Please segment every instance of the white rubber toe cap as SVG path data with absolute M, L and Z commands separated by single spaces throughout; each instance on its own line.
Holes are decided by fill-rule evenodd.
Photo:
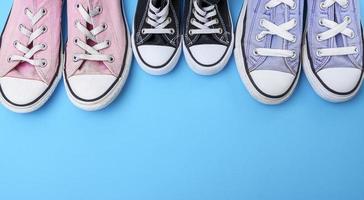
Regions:
M 204 44 L 202 45 L 195 45 L 190 47 L 191 55 L 197 62 L 203 65 L 209 66 L 217 64 L 224 56 L 227 49 L 227 47 L 223 45 L 216 45 Z
M 295 76 L 289 73 L 282 72 L 278 71 L 268 70 L 257 70 L 250 73 L 250 74 L 256 86 L 264 93 L 271 96 L 280 96 L 287 92 L 294 82 L 295 78 Z
M 317 73 L 320 78 L 324 83 L 324 84 L 332 90 L 339 93 L 347 93 L 353 91 L 360 81 L 361 77 L 361 70 L 360 70 L 356 68 L 327 68 L 322 70 Z
M 164 65 L 167 65 L 173 56 L 174 53 L 176 49 L 173 47 L 166 46 L 150 45 L 143 45 L 138 47 L 139 55 L 144 62 L 148 65 L 152 66 L 153 67 L 164 67 Z
M 115 77 L 111 75 L 77 75 L 69 78 L 68 81 L 70 87 L 74 94 L 75 95 L 79 98 L 86 100 L 93 100 L 99 98 L 104 94 L 107 92 L 107 91 L 112 85 L 116 80 L 116 77 Z
M 12 103 L 20 105 L 26 105 L 31 103 L 37 99 L 47 90 L 48 86 L 47 84 L 41 81 L 16 78 L 6 77 L 4 77 L 0 79 L 0 84 L 5 97 Z

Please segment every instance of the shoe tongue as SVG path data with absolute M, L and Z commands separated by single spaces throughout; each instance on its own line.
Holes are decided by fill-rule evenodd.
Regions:
M 153 7 L 154 6 L 157 8 L 163 8 L 166 4 L 167 6 L 168 1 L 167 3 L 168 0 L 152 0 Z

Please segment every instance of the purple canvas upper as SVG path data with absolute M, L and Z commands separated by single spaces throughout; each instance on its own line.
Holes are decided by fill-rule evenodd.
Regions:
M 0 77 L 11 77 L 43 81 L 45 83 L 50 84 L 56 73 L 60 62 L 60 44 L 61 22 L 62 0 L 14 0 L 11 12 L 9 17 L 1 39 L 0 64 Z M 24 56 L 24 53 L 15 48 L 15 43 L 17 42 L 27 46 L 30 38 L 20 32 L 20 26 L 22 26 L 30 31 L 34 31 L 40 28 L 44 27 L 45 31 L 31 43 L 28 47 L 30 49 L 35 45 L 44 44 L 45 48 L 36 53 L 31 59 L 44 59 L 48 63 L 44 66 L 34 66 L 26 62 L 16 61 L 10 61 L 9 58 L 14 55 L 19 56 Z M 33 26 L 31 21 L 26 14 L 26 9 L 27 9 L 34 14 L 44 9 L 45 15 Z
M 329 7 L 324 9 L 320 6 L 325 0 L 307 0 L 308 7 L 308 11 L 307 28 L 307 35 L 309 54 L 313 69 L 317 72 L 325 68 L 345 67 L 362 69 L 363 63 L 363 45 L 360 16 L 360 6 L 358 0 L 348 0 L 348 4 L 343 6 L 337 3 L 335 3 Z M 349 16 L 350 22 L 347 26 L 348 30 L 353 31 L 354 35 L 349 37 L 340 33 L 334 37 L 323 41 L 317 40 L 317 35 L 330 29 L 320 24 L 320 19 L 327 19 L 335 22 L 339 24 L 343 23 Z M 357 49 L 357 52 L 353 54 L 334 56 L 321 56 L 317 54 L 317 50 L 325 48 L 332 48 L 353 47 L 354 45 Z
M 248 0 L 247 8 L 245 18 L 245 34 L 242 41 L 243 43 L 247 66 L 250 71 L 257 70 L 272 70 L 290 73 L 294 75 L 296 74 L 300 65 L 300 60 L 301 44 L 303 29 L 303 14 L 304 0 L 296 1 L 296 7 L 292 8 L 282 3 L 279 5 L 271 9 L 267 9 L 266 4 L 271 0 Z M 257 35 L 263 31 L 268 31 L 259 24 L 262 19 L 265 19 L 273 23 L 278 26 L 291 20 L 295 19 L 297 23 L 295 27 L 288 31 L 296 37 L 296 42 L 290 42 L 282 38 L 275 35 L 268 35 L 260 40 L 256 39 Z M 254 51 L 258 48 L 281 49 L 294 51 L 297 55 L 297 57 L 293 58 L 273 57 L 269 56 L 254 55 Z

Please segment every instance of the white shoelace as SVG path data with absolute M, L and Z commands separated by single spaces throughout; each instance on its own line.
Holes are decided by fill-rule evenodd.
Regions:
M 317 35 L 317 40 L 321 42 L 332 38 L 338 36 L 336 35 L 341 34 L 350 38 L 354 38 L 356 36 L 355 35 L 354 31 L 346 27 L 351 23 L 351 18 L 348 16 L 346 16 L 343 22 L 339 24 L 334 21 L 333 21 L 326 19 L 320 19 L 319 24 L 325 27 L 330 29 L 326 31 Z M 358 53 L 358 48 L 355 46 L 351 47 L 330 48 L 318 49 L 316 53 L 318 57 L 336 56 L 349 55 Z M 321 9 L 326 9 L 332 6 L 336 3 L 337 3 L 342 7 L 346 7 L 350 4 L 348 0 L 326 0 L 320 4 Z
M 22 44 L 18 41 L 14 41 L 14 47 L 25 55 L 21 56 L 17 55 L 13 55 L 8 58 L 8 62 L 12 62 L 17 61 L 26 62 L 34 66 L 39 67 L 44 67 L 47 65 L 47 61 L 44 59 L 37 60 L 33 59 L 34 55 L 39 52 L 46 49 L 48 45 L 44 44 L 33 44 L 33 42 L 36 39 L 45 32 L 47 31 L 47 27 L 46 26 L 42 26 L 37 29 L 33 31 L 33 28 L 39 21 L 41 19 L 48 13 L 45 9 L 40 9 L 37 13 L 33 14 L 29 9 L 25 9 L 25 13 L 31 22 L 32 26 L 30 29 L 21 24 L 20 23 L 19 29 L 21 33 L 25 35 L 28 39 L 28 43 L 25 45 Z M 28 48 L 32 43 L 33 45 L 32 48 Z
M 151 0 L 149 4 L 148 16 L 146 20 L 146 23 L 152 26 L 152 28 L 146 28 L 142 29 L 142 34 L 174 34 L 175 30 L 172 28 L 165 28 L 172 22 L 171 18 L 168 17 L 169 13 L 169 5 L 170 1 L 168 0 L 167 0 L 167 4 L 161 9 L 154 6 Z
M 256 41 L 261 41 L 268 35 L 272 35 L 280 37 L 290 42 L 296 42 L 296 36 L 290 33 L 289 30 L 293 29 L 297 24 L 297 20 L 293 19 L 287 22 L 280 25 L 277 25 L 266 19 L 260 19 L 260 26 L 268 30 L 263 31 L 256 36 Z M 254 50 L 254 55 L 265 56 L 274 57 L 295 58 L 296 56 L 296 52 L 291 50 L 262 48 L 258 48 Z M 269 10 L 276 7 L 281 4 L 284 4 L 288 6 L 292 9 L 296 9 L 296 2 L 293 0 L 270 0 L 265 6 L 266 9 Z
M 75 25 L 86 37 L 88 39 L 93 41 L 96 45 L 91 46 L 77 38 L 74 41 L 75 44 L 86 52 L 85 54 L 75 54 L 73 57 L 74 62 L 81 60 L 101 61 L 112 62 L 114 61 L 114 57 L 110 55 L 105 55 L 100 53 L 101 50 L 108 48 L 111 44 L 111 42 L 107 40 L 102 42 L 98 43 L 96 39 L 96 36 L 107 29 L 107 24 L 103 24 L 96 27 L 90 30 L 78 21 L 77 21 Z M 83 18 L 87 23 L 92 24 L 92 18 L 98 15 L 102 12 L 102 8 L 98 7 L 88 12 L 81 4 L 77 4 L 77 8 L 79 12 Z
M 214 33 L 222 34 L 223 32 L 224 31 L 220 28 L 212 28 L 210 27 L 219 23 L 219 20 L 215 17 L 217 16 L 217 12 L 215 6 L 213 5 L 205 7 L 202 7 L 202 8 L 198 5 L 197 0 L 194 0 L 193 5 L 194 9 L 193 10 L 193 14 L 194 18 L 191 18 L 191 22 L 190 23 L 198 29 L 190 29 L 189 32 L 190 35 L 201 34 L 216 34 Z

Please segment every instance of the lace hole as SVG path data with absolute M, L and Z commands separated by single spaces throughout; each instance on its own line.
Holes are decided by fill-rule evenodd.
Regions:
M 73 62 L 78 62 L 79 60 L 77 56 L 73 56 Z
M 320 19 L 319 21 L 319 25 L 322 26 L 323 26 L 323 22 L 324 24 L 323 19 Z
M 259 56 L 257 49 L 256 48 L 253 52 L 253 55 L 258 56 Z
M 344 19 L 345 22 L 350 23 L 351 23 L 351 19 L 350 16 L 345 16 Z
M 103 8 L 100 6 L 99 6 L 95 9 L 97 9 L 97 13 L 100 14 L 103 12 Z
M 172 36 L 175 32 L 175 30 L 174 29 L 170 29 L 170 33 Z
M 111 45 L 111 41 L 109 40 L 107 40 L 106 43 L 109 48 Z
M 297 54 L 294 50 L 293 52 L 293 56 L 292 54 L 291 59 L 295 59 L 297 56 Z
M 47 10 L 44 8 L 42 8 L 41 11 L 43 16 L 47 14 Z
M 189 30 L 188 33 L 191 37 L 193 34 L 192 30 Z
M 146 33 L 145 29 L 142 29 L 141 32 L 144 36 Z
M 18 43 L 18 41 L 16 39 L 13 43 L 13 46 L 16 47 Z
M 325 4 L 326 3 L 322 2 L 320 3 L 320 7 L 323 11 L 324 10 L 326 9 Z
M 355 33 L 353 32 L 351 32 L 350 37 L 352 39 L 356 38 L 355 37 Z
M 77 45 L 79 40 L 80 39 L 76 38 L 73 40 L 74 44 L 76 44 Z
M 116 59 L 112 56 L 110 56 L 108 61 L 109 63 L 113 63 L 115 60 Z
M 219 28 L 219 34 L 223 34 L 223 29 L 221 28 Z
M 295 34 L 293 37 L 293 40 L 290 42 L 295 43 L 297 40 L 297 36 Z
M 41 67 L 43 68 L 47 66 L 47 62 L 44 58 L 41 62 L 40 68 Z
M 322 52 L 319 50 L 317 50 L 316 54 L 318 57 L 322 57 Z
M 49 29 L 45 26 L 42 27 L 42 32 L 44 33 Z
M 103 30 L 106 30 L 108 26 L 107 25 L 105 22 L 102 26 Z
M 43 43 L 42 45 L 41 43 L 42 49 L 42 50 L 46 50 L 47 49 L 47 45 Z
M 77 9 L 81 7 L 82 6 L 78 3 L 77 5 L 76 3 L 76 7 Z
M 13 61 L 10 59 L 12 59 L 11 55 L 10 57 L 7 58 L 7 62 L 9 63 Z
M 317 41 L 321 42 L 322 40 L 322 36 L 321 35 L 317 35 L 316 37 Z

